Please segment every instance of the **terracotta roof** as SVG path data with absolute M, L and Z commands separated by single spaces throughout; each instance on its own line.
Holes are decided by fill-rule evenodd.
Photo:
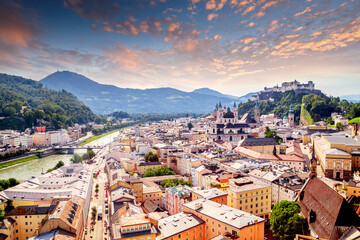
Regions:
M 325 238 L 330 239 L 335 226 L 360 226 L 360 218 L 347 202 L 344 198 L 322 181 L 316 177 L 308 180 L 308 181 L 303 189 L 300 193 L 297 201 L 301 208 L 301 213 L 307 220 L 311 229 L 321 238 Z M 314 221 L 310 221 L 310 215 L 315 216 Z
M 228 183 L 229 181 L 229 179 L 218 179 L 218 182 L 223 183 Z

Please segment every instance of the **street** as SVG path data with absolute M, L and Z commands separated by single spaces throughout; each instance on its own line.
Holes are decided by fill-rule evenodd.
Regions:
M 109 234 L 105 226 L 105 222 L 109 224 L 109 214 L 105 214 L 105 186 L 107 182 L 107 176 L 104 171 L 105 167 L 105 161 L 103 158 L 104 155 L 108 153 L 108 146 L 104 146 L 96 155 L 92 164 L 94 168 L 93 173 L 100 171 L 99 175 L 95 179 L 94 177 L 92 196 L 88 217 L 87 222 L 86 230 L 87 234 L 85 235 L 84 239 L 88 240 L 93 239 L 99 240 L 104 239 L 109 239 Z M 92 214 L 91 214 L 93 206 L 98 210 L 98 206 L 102 206 L 102 219 L 98 220 L 98 215 L 96 215 L 95 220 L 95 224 L 93 224 Z M 96 196 L 95 187 L 98 183 L 99 189 L 98 195 Z

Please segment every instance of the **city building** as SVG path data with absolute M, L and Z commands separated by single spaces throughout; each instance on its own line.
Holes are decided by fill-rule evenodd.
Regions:
M 178 213 L 182 211 L 182 204 L 188 202 L 189 200 L 190 202 L 192 189 L 187 186 L 183 186 L 179 185 L 181 186 L 168 187 L 170 188 L 165 189 L 165 193 L 163 195 L 163 202 L 162 206 L 167 210 L 170 215 L 173 215 Z
M 155 240 L 157 232 L 155 228 L 148 218 L 146 214 L 135 214 L 130 216 L 126 216 L 122 218 L 117 222 L 112 225 L 112 239 L 117 240 L 135 240 L 139 239 L 150 240 Z
M 217 203 L 213 201 L 202 198 L 191 202 L 183 204 L 183 211 L 186 213 L 191 213 L 201 219 L 205 222 L 205 239 L 211 239 L 218 236 L 226 233 L 230 233 L 233 237 L 233 239 L 264 239 L 264 224 L 265 220 L 252 214 L 230 207 L 224 204 Z
M 158 228 L 160 233 L 157 239 L 162 240 L 173 240 L 177 239 L 184 240 L 194 239 L 203 240 L 207 239 L 204 234 L 205 224 L 204 220 L 198 217 L 193 214 L 181 212 L 174 215 L 163 218 L 158 220 Z
M 216 188 L 212 188 L 210 189 L 200 190 L 196 190 L 192 192 L 192 201 L 203 198 L 206 199 L 222 204 L 224 204 L 226 205 L 228 200 L 227 199 L 228 193 L 222 191 Z
M 354 226 L 359 227 L 360 225 L 360 218 L 346 200 L 333 189 L 316 177 L 316 173 L 312 169 L 312 174 L 310 174 L 310 178 L 301 190 L 297 198 L 297 201 L 301 208 L 301 214 L 306 218 L 308 229 L 308 235 L 318 238 L 331 239 L 340 239 L 337 237 L 338 231 L 338 227 L 342 228 Z M 316 167 L 316 164 L 312 167 Z
M 357 171 L 360 165 L 359 160 L 360 142 L 356 139 L 346 135 L 332 134 L 324 134 L 320 135 L 316 135 L 312 136 L 313 143 L 313 147 L 315 150 L 315 154 L 326 177 L 338 179 L 350 179 L 352 171 Z
M 162 163 L 160 162 L 141 162 L 137 164 L 136 169 L 137 173 L 141 174 L 139 175 L 144 175 L 147 170 L 149 169 L 154 170 L 158 168 L 160 168 L 162 167 Z
M 213 115 L 216 117 L 216 121 L 211 121 L 207 127 L 206 135 L 207 139 L 207 142 L 212 143 L 218 140 L 222 140 L 230 143 L 236 145 L 238 141 L 246 138 L 250 133 L 250 127 L 248 124 L 239 122 L 238 112 L 236 104 L 234 104 L 233 109 L 227 108 L 223 109 L 221 102 L 214 111 Z
M 244 177 L 237 179 L 232 179 L 233 185 L 227 189 L 228 194 L 228 198 L 227 205 L 234 208 L 259 216 L 265 219 L 269 219 L 271 210 L 271 185 L 256 180 L 249 177 Z
M 4 208 L 5 201 L 12 200 L 14 207 L 20 206 L 33 205 L 51 204 L 52 199 L 55 197 L 63 196 L 67 197 L 76 196 L 80 197 L 85 200 L 84 207 L 84 212 L 87 213 L 90 206 L 93 179 L 91 166 L 83 164 L 73 164 L 61 167 L 55 170 L 17 185 L 11 188 L 5 190 L 0 193 L 0 207 Z

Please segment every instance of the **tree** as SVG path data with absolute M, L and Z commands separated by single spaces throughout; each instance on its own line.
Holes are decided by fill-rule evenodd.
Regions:
M 17 185 L 21 183 L 16 179 L 14 178 L 9 178 L 8 182 L 9 180 L 9 187 L 12 187 Z
M 188 127 L 191 132 L 192 127 L 193 128 L 195 127 L 193 125 L 190 121 L 187 126 L 188 126 Z
M 344 130 L 344 127 L 341 122 L 338 122 L 335 127 L 336 127 L 338 131 L 340 131 Z
M 91 215 L 93 219 L 95 219 L 97 212 L 97 210 L 95 206 L 94 205 L 91 209 Z
M 91 160 L 94 156 L 95 157 L 96 154 L 95 153 L 93 150 L 91 150 L 87 152 L 89 160 L 90 158 Z
M 0 186 L 5 190 L 9 188 L 10 186 L 10 184 L 8 180 L 0 180 Z
M 74 154 L 71 159 L 70 161 L 73 163 L 81 163 L 83 161 L 81 156 L 78 154 Z
M 153 170 L 151 169 L 147 169 L 145 173 L 144 172 L 144 177 L 151 177 L 155 176 L 155 174 Z
M 5 210 L 4 208 L 5 212 L 6 213 L 7 213 L 13 210 L 14 209 L 13 202 L 12 200 L 8 200 L 5 205 Z
M 268 129 L 270 128 L 268 127 L 266 127 L 265 132 L 265 138 L 275 138 L 279 143 L 283 143 L 281 142 L 283 141 L 281 137 L 278 136 L 276 131 Z
M 4 212 L 2 208 L 0 208 L 0 221 L 2 221 L 5 217 Z
M 290 201 L 284 200 L 279 203 L 275 205 L 272 211 L 270 218 L 270 228 L 272 232 L 274 237 L 281 239 L 294 239 L 297 234 L 301 234 L 303 230 L 305 223 L 305 218 L 300 215 L 301 209 L 298 203 Z
M 145 156 L 145 162 L 158 162 L 158 158 L 157 154 L 152 152 L 151 150 L 150 152 L 148 152 Z
M 89 157 L 87 153 L 84 153 L 82 156 L 82 158 L 84 161 L 89 159 Z
M 58 161 L 58 163 L 56 164 L 54 169 L 57 169 L 65 165 L 63 161 Z
M 164 188 L 166 188 L 180 185 L 185 186 L 185 185 L 191 187 L 191 183 L 187 181 L 182 180 L 184 179 L 177 180 L 167 179 L 163 179 L 165 180 L 161 181 L 160 185 Z

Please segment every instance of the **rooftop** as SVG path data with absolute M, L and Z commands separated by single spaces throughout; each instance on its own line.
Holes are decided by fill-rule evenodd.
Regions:
M 187 207 L 192 210 L 212 218 L 238 229 L 239 229 L 265 221 L 264 219 L 256 216 L 252 214 L 221 204 L 214 202 L 210 200 L 203 199 L 199 199 L 182 205 L 185 212 Z
M 210 199 L 210 200 L 217 197 L 223 196 L 227 196 L 228 194 L 216 188 L 212 188 L 210 189 L 200 190 L 194 191 L 192 192 L 206 199 Z
M 160 239 L 168 238 L 172 236 L 187 230 L 195 227 L 204 223 L 205 222 L 201 219 L 192 214 L 182 212 L 165 218 L 160 219 L 158 222 L 158 228 L 160 232 Z
M 275 145 L 279 145 L 279 144 L 276 139 L 272 138 L 245 138 L 243 141 L 239 142 L 239 146 L 243 147 L 250 146 L 258 146 Z

